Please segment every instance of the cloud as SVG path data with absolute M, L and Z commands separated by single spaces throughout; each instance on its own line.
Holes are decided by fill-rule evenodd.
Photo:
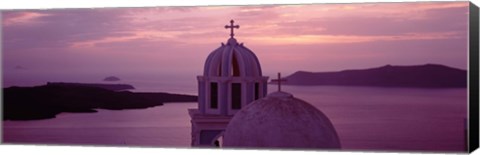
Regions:
M 282 38 L 299 36 L 292 40 L 311 42 L 311 38 L 323 39 L 350 38 L 372 38 L 372 35 L 397 37 L 410 33 L 452 32 L 466 27 L 466 16 L 457 18 L 468 11 L 468 2 L 439 3 L 431 2 L 428 3 L 384 3 L 338 4 L 296 5 L 237 6 L 191 7 L 124 8 L 104 9 L 78 9 L 56 10 L 26 11 L 8 11 L 4 13 L 4 42 L 6 51 L 22 51 L 39 48 L 63 48 L 92 47 L 96 44 L 103 44 L 119 42 L 126 42 L 137 39 L 144 39 L 156 41 L 175 40 L 179 42 L 204 43 L 211 43 L 228 35 L 221 30 L 223 25 L 228 24 L 228 19 L 235 19 L 241 26 L 241 30 L 237 31 L 238 35 L 247 37 L 258 36 L 262 38 L 274 37 Z M 341 41 L 322 41 L 336 43 Z M 363 40 L 379 40 L 377 39 L 359 39 Z M 266 39 L 270 42 L 275 40 Z
M 456 2 L 454 3 L 377 3 L 355 4 L 306 5 L 292 5 L 279 7 L 276 11 L 279 17 L 275 18 L 267 18 L 260 24 L 249 27 L 260 31 L 266 35 L 298 34 L 303 35 L 311 34 L 312 35 L 318 34 L 341 35 L 396 35 L 406 33 L 431 32 L 439 32 L 461 30 L 465 30 L 467 22 L 468 3 L 462 2 Z
M 32 50 L 40 48 L 64 48 L 69 47 L 69 44 L 75 41 L 80 41 L 98 38 L 109 35 L 126 35 L 121 31 L 128 26 L 120 11 L 112 9 L 69 9 L 67 10 L 53 10 L 29 11 L 29 13 L 12 11 L 6 12 L 5 20 L 10 22 L 8 25 L 3 25 L 5 51 L 24 51 L 32 49 Z M 32 14 L 36 15 L 35 18 L 28 18 L 31 20 L 16 20 L 20 18 L 14 14 Z
M 3 26 L 7 27 L 10 26 L 17 26 L 23 24 L 36 24 L 40 21 L 37 20 L 42 17 L 48 16 L 50 14 L 35 12 L 31 12 L 25 11 L 27 12 L 19 12 L 5 13 L 3 18 Z
M 308 67 L 315 67 L 324 61 L 323 65 L 334 65 L 335 61 L 349 61 L 342 65 L 367 63 L 375 58 L 386 58 L 387 54 L 395 56 L 396 61 L 423 62 L 436 59 L 458 66 L 465 60 L 454 56 L 466 46 L 468 19 L 468 2 L 431 2 L 427 3 L 381 3 L 293 5 L 186 7 L 131 8 L 7 11 L 2 12 L 3 18 L 3 38 L 2 42 L 6 67 L 14 68 L 18 64 L 35 67 L 28 70 L 32 71 L 40 68 L 47 70 L 57 69 L 61 72 L 70 72 L 76 68 L 81 71 L 90 71 L 89 68 L 95 68 L 100 72 L 106 68 L 121 71 L 126 69 L 137 70 L 144 67 L 153 70 L 160 68 L 167 69 L 169 65 L 182 66 L 187 70 L 195 66 L 202 66 L 203 57 L 228 39 L 230 31 L 223 27 L 232 19 L 241 27 L 234 32 L 238 41 L 243 42 L 252 50 L 258 50 L 258 55 L 268 65 L 278 64 L 278 59 L 301 62 L 296 65 L 285 63 L 292 70 L 301 66 L 306 57 L 323 59 L 319 62 L 308 59 Z M 424 49 L 429 49 L 428 55 L 415 55 Z M 415 57 L 401 55 L 407 52 Z M 357 55 L 349 55 L 351 51 L 355 51 Z M 443 53 L 432 57 L 432 53 Z M 441 48 L 433 48 L 437 43 Z M 323 53 L 315 53 L 321 49 Z M 282 53 L 275 57 L 275 53 Z M 400 50 L 410 50 L 405 52 Z
M 466 37 L 454 32 L 443 32 L 439 33 L 407 33 L 399 35 L 295 35 L 273 36 L 275 37 L 267 36 L 260 36 L 248 37 L 247 39 L 253 42 L 257 42 L 270 45 L 279 45 L 292 44 L 296 45 L 307 44 L 341 44 L 352 43 L 373 42 L 392 41 L 415 40 L 421 41 L 422 40 L 452 39 L 457 39 Z
M 303 5 L 284 5 L 278 9 L 287 14 L 288 17 L 301 18 L 301 17 L 310 18 L 346 17 L 383 17 L 394 18 L 402 20 L 412 20 L 416 19 L 429 18 L 429 16 L 424 13 L 434 10 L 439 10 L 455 8 L 468 8 L 469 2 L 404 2 L 402 3 L 368 3 L 346 4 Z

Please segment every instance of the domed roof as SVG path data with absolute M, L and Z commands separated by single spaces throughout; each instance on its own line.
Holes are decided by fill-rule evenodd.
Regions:
M 224 141 L 223 145 L 226 147 L 235 147 L 246 148 L 250 147 L 283 148 L 340 148 L 340 142 L 337 134 L 330 120 L 323 113 L 313 106 L 306 102 L 294 97 L 288 93 L 278 91 L 270 94 L 266 97 L 253 102 L 236 113 L 228 125 L 224 134 Z
M 244 43 L 239 44 L 235 38 L 231 37 L 226 44 L 222 43 L 220 47 L 210 53 L 206 60 L 204 68 L 204 76 L 221 76 L 223 77 L 232 76 L 232 74 L 238 74 L 236 76 L 245 77 L 249 77 L 253 76 L 255 77 L 262 76 L 261 68 L 258 59 L 254 53 L 249 49 L 242 44 Z

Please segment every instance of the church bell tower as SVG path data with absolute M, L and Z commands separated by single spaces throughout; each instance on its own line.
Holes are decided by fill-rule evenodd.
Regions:
M 213 147 L 221 144 L 222 135 L 227 125 L 234 114 L 249 103 L 265 96 L 267 92 L 267 83 L 268 77 L 262 75 L 261 67 L 258 59 L 255 54 L 242 43 L 238 43 L 234 36 L 234 30 L 241 27 L 238 25 L 234 25 L 234 21 L 230 20 L 230 25 L 225 25 L 225 29 L 230 29 L 230 37 L 226 43 L 222 43 L 221 46 L 209 54 L 205 62 L 203 75 L 197 76 L 198 84 L 198 109 L 189 109 L 189 114 L 191 118 L 192 132 L 192 137 L 191 146 L 209 146 Z

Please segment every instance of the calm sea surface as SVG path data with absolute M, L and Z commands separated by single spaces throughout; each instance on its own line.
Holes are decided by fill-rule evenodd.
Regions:
M 283 90 L 291 93 L 295 96 L 312 104 L 327 115 L 331 120 L 339 134 L 343 150 L 400 150 L 431 151 L 463 151 L 465 141 L 465 119 L 467 112 L 467 89 L 419 89 L 397 88 L 351 87 L 327 86 L 283 86 Z M 188 147 L 190 147 L 190 119 L 186 109 L 198 107 L 196 103 L 169 103 L 164 105 L 146 109 L 113 111 L 100 109 L 98 113 L 63 113 L 53 119 L 29 121 L 3 121 L 3 139 L 5 143 L 54 144 L 108 145 L 121 146 Z M 162 91 L 187 94 L 196 94 L 196 86 L 170 85 L 162 88 L 149 87 L 147 83 L 136 82 L 135 86 L 141 91 Z M 277 88 L 273 85 L 268 87 L 270 92 Z

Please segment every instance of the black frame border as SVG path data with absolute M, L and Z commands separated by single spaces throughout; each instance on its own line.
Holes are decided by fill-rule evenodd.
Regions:
M 468 108 L 469 112 L 468 121 L 468 140 L 467 138 L 468 145 L 468 149 L 467 147 L 468 152 L 472 152 L 479 147 L 479 8 L 474 4 L 470 1 L 469 10 L 469 68 L 468 72 L 469 82 L 469 104 Z

